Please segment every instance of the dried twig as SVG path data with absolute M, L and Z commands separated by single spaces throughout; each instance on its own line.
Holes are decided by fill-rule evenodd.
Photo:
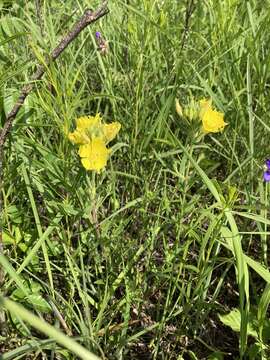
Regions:
M 68 326 L 63 316 L 58 309 L 58 308 L 55 304 L 50 298 L 49 296 L 46 296 L 46 299 L 47 301 L 50 305 L 55 316 L 59 321 L 64 330 L 69 337 L 73 336 L 72 331 Z
M 90 10 L 86 10 L 84 14 L 81 18 L 75 25 L 71 31 L 61 40 L 59 44 L 52 52 L 49 59 L 46 63 L 46 66 L 40 65 L 37 70 L 31 79 L 31 83 L 24 86 L 18 99 L 11 111 L 7 116 L 7 118 L 3 128 L 0 134 L 0 152 L 6 140 L 7 135 L 12 125 L 13 121 L 24 102 L 26 98 L 33 89 L 35 84 L 35 81 L 40 80 L 45 72 L 46 68 L 52 61 L 56 60 L 59 56 L 67 47 L 78 35 L 85 27 L 94 22 L 108 13 L 107 2 L 106 0 L 99 9 L 93 12 Z
M 22 88 L 21 93 L 17 101 L 10 112 L 7 116 L 6 121 L 0 133 L 0 254 L 4 253 L 3 252 L 3 239 L 2 235 L 3 229 L 2 219 L 3 213 L 2 209 L 3 199 L 3 169 L 4 149 L 4 145 L 8 135 L 12 127 L 14 119 L 23 105 L 26 98 L 29 94 L 34 88 L 36 81 L 41 79 L 46 70 L 47 66 L 52 62 L 57 59 L 60 55 L 75 38 L 79 35 L 82 30 L 90 24 L 93 23 L 108 13 L 108 9 L 107 5 L 108 1 L 107 0 L 102 2 L 100 6 L 96 11 L 86 10 L 83 15 L 73 27 L 67 35 L 63 37 L 59 44 L 52 52 L 49 57 L 44 66 L 42 65 L 38 66 L 37 70 L 33 75 L 29 84 L 27 84 Z M 3 270 L 0 268 L 0 288 L 3 283 L 4 277 Z

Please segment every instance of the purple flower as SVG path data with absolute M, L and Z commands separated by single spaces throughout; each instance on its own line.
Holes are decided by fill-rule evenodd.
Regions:
M 265 171 L 263 175 L 265 181 L 268 182 L 270 181 L 270 169 L 266 171 Z
M 265 161 L 265 165 L 266 165 L 268 171 L 270 171 L 270 159 L 268 159 Z
M 97 31 L 95 34 L 95 35 L 97 39 L 101 38 L 101 32 Z

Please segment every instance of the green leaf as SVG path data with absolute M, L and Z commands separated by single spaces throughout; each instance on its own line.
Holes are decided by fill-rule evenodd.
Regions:
M 32 294 L 26 297 L 27 302 L 33 307 L 33 308 L 46 313 L 51 312 L 51 308 L 47 301 L 40 295 L 38 294 Z
M 11 245 L 9 244 L 14 245 L 16 243 L 16 239 L 10 235 L 6 232 L 4 230 L 3 235 L 3 243 L 6 245 Z
M 13 313 L 14 314 L 10 314 L 12 322 L 14 326 L 20 334 L 21 333 L 24 337 L 28 337 L 30 334 L 30 332 L 28 328 L 24 322 L 17 316 Z
M 259 330 L 260 339 L 262 340 L 263 336 L 263 332 L 266 327 L 267 310 L 269 306 L 270 300 L 270 285 L 269 282 L 266 286 L 264 291 L 261 297 L 258 307 L 258 315 L 257 313 Z
M 229 314 L 225 315 L 218 314 L 220 320 L 224 325 L 229 326 L 232 330 L 236 332 L 240 332 L 241 322 L 241 315 L 239 309 L 232 309 Z M 247 335 L 254 336 L 252 337 L 258 338 L 258 334 L 253 325 L 250 320 L 249 322 L 248 320 L 247 329 Z
M 18 209 L 15 205 L 11 205 L 6 208 L 6 210 L 7 214 L 12 222 L 18 224 L 22 222 L 21 215 L 20 211 Z
M 0 300 L 3 307 L 8 311 L 13 314 L 20 317 L 22 320 L 26 322 L 31 326 L 35 328 L 39 331 L 44 333 L 47 336 L 53 339 L 67 349 L 71 351 L 78 357 L 85 360 L 97 360 L 100 358 L 95 355 L 91 353 L 85 348 L 73 339 L 65 335 L 60 331 L 53 326 L 33 314 L 21 306 L 10 300 L 6 298 L 1 297 Z
M 215 352 L 211 354 L 208 358 L 208 360 L 223 360 L 224 358 L 223 354 L 220 352 Z

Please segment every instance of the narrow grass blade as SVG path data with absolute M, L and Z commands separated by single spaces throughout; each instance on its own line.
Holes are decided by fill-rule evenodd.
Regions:
M 224 213 L 230 226 L 231 231 L 232 235 L 232 245 L 233 251 L 236 261 L 237 275 L 237 279 L 239 288 L 240 298 L 241 321 L 240 344 L 240 352 L 242 357 L 246 349 L 247 337 L 247 327 L 248 323 L 249 303 L 249 275 L 244 255 L 241 244 L 241 238 L 234 218 L 230 209 L 224 209 Z M 212 194 L 222 207 L 221 197 L 222 198 L 214 184 L 192 157 L 187 151 L 185 147 L 180 143 L 179 144 L 185 154 L 201 177 L 203 181 Z
M 97 360 L 100 358 L 95 355 L 91 353 L 82 346 L 77 342 L 71 338 L 65 335 L 58 330 L 57 330 L 46 322 L 38 317 L 34 315 L 29 311 L 12 301 L 6 298 L 1 298 L 1 302 L 3 307 L 11 313 L 19 317 L 26 322 L 39 331 L 43 333 L 54 340 L 65 348 L 69 350 L 74 354 L 85 360 Z

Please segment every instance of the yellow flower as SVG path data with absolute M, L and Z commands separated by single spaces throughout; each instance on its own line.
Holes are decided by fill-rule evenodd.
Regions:
M 203 131 L 206 133 L 212 133 L 210 132 L 216 133 L 222 131 L 227 124 L 227 123 L 224 122 L 224 114 L 213 109 L 211 105 L 211 100 L 202 99 L 201 101 L 200 99 L 200 118 L 202 121 L 203 127 Z
M 202 117 L 205 111 L 206 111 L 212 108 L 212 100 L 202 99 L 199 101 L 200 111 L 200 117 Z
M 80 145 L 86 144 L 90 142 L 92 137 L 97 137 L 102 134 L 102 129 L 101 118 L 99 114 L 96 114 L 96 116 L 85 116 L 81 117 L 76 120 L 76 124 L 77 126 L 74 132 L 68 134 L 68 136 L 69 140 L 75 144 Z
M 79 150 L 79 154 L 81 158 L 82 165 L 88 170 L 95 170 L 98 172 L 106 166 L 111 150 L 106 148 L 106 144 L 113 140 L 121 128 L 121 124 L 117 122 L 114 122 L 110 124 L 102 124 L 102 119 L 99 113 L 95 116 L 85 116 L 81 117 L 76 120 L 76 128 L 74 132 L 68 133 L 69 140 L 75 144 L 80 145 Z
M 105 142 L 107 143 L 111 141 L 115 138 L 119 131 L 121 127 L 121 124 L 118 122 L 114 122 L 110 124 L 107 124 L 103 125 L 103 133 Z
M 77 126 L 74 132 L 69 133 L 68 136 L 69 140 L 75 144 L 80 145 L 84 145 L 88 143 L 95 138 L 102 138 L 106 144 L 107 143 L 114 139 L 121 127 L 121 124 L 117 122 L 114 122 L 110 124 L 102 124 L 102 120 L 99 113 L 95 116 L 85 116 L 81 117 L 76 120 L 76 124 Z
M 79 154 L 81 158 L 82 165 L 88 170 L 95 170 L 98 172 L 106 166 L 109 155 L 111 151 L 110 149 L 107 149 L 104 140 L 100 138 L 93 138 L 88 144 L 82 145 L 80 146 L 79 150 Z
M 97 127 L 101 126 L 101 118 L 99 113 L 97 113 L 96 116 L 85 116 L 81 117 L 76 120 L 77 129 L 82 129 L 82 130 L 91 128 L 92 127 Z
M 69 140 L 75 144 L 81 145 L 89 143 L 90 140 L 88 136 L 85 131 L 83 131 L 80 129 L 76 130 L 72 133 L 68 133 L 68 136 Z

